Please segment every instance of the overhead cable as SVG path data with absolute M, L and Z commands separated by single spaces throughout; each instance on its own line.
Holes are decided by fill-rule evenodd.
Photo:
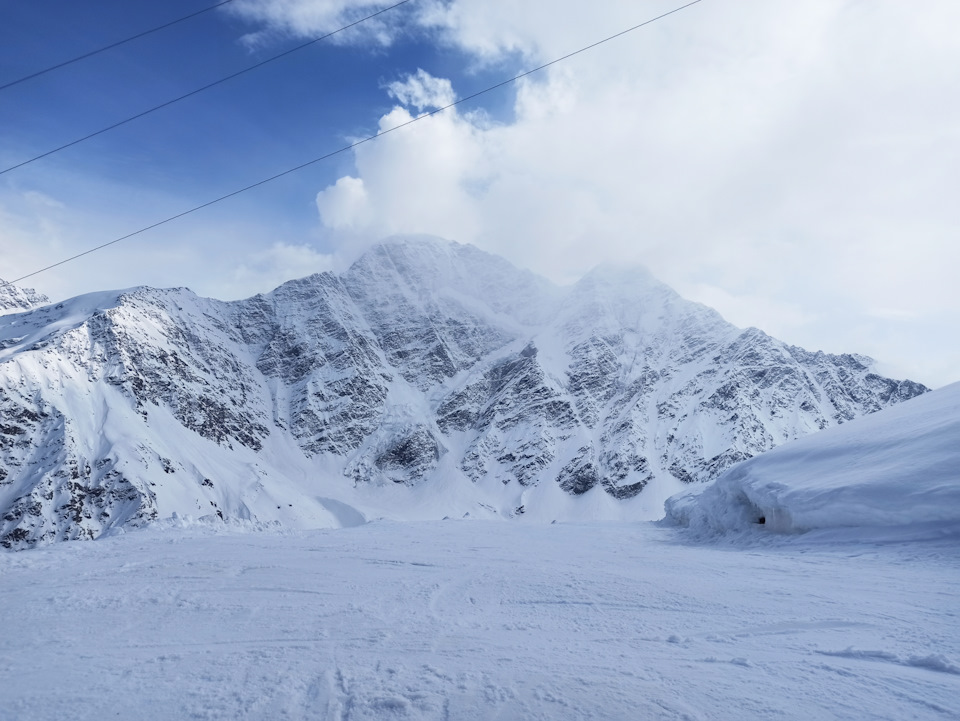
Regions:
M 0 91 L 48 73 L 83 60 L 159 31 L 206 13 L 210 11 L 234 1 L 235 0 L 222 0 L 222 1 L 177 19 L 83 54 L 73 58 L 56 64 L 4 84 L 0 85 Z
M 401 0 L 401 1 L 366 16 L 319 37 L 313 39 L 252 65 L 141 112 L 53 149 L 1 170 L 0 175 L 4 174 L 103 134 L 161 109 L 169 106 L 284 57 L 336 35 L 393 9 L 408 3 L 413 0 Z
M 702 0 L 693 0 L 681 6 L 581 48 L 495 84 L 465 97 L 401 123 L 376 134 L 361 139 L 328 153 L 226 194 L 87 250 L 10 281 L 2 281 L 8 286 L 118 243 L 253 189 L 374 140 L 496 90 L 587 51 L 702 2 Z

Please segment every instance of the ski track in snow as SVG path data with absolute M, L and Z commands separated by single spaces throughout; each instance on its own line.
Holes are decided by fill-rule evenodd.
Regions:
M 9 719 L 382 719 L 960 719 L 960 545 L 955 537 L 913 542 L 774 537 L 757 530 L 752 543 L 696 545 L 683 532 L 648 524 L 555 524 L 449 521 L 413 523 L 378 522 L 336 531 L 292 532 L 156 528 L 86 543 L 67 543 L 20 553 L 0 553 L 0 718 Z

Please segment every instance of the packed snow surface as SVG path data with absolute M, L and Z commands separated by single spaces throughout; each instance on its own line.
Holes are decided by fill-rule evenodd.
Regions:
M 956 535 L 923 540 L 824 531 L 786 537 L 754 529 L 748 543 L 692 545 L 682 531 L 646 523 L 543 524 L 524 519 L 516 522 L 469 520 L 365 524 L 341 530 L 240 532 L 229 526 L 143 529 L 89 543 L 68 543 L 0 555 L 0 719 L 59 719 L 475 719 L 960 719 L 960 544 Z
M 825 528 L 914 526 L 960 528 L 960 383 L 956 383 L 899 405 L 781 446 L 729 469 L 708 487 L 676 496 L 666 501 L 668 520 L 704 533 L 739 531 L 762 524 L 767 531 L 796 532 Z

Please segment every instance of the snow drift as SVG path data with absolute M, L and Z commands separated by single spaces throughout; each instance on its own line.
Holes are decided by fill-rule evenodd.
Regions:
M 960 529 L 960 382 L 887 409 L 787 444 L 730 468 L 706 489 L 674 495 L 665 502 L 666 521 L 706 532 L 721 532 L 760 528 L 781 532 L 800 532 L 817 529 L 947 524 Z

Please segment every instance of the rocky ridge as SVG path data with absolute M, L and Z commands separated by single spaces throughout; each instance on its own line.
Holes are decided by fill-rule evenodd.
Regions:
M 375 246 L 342 275 L 324 273 L 286 283 L 270 293 L 231 303 L 197 297 L 187 289 L 148 289 L 92 294 L 0 318 L 0 544 L 9 548 L 99 535 L 165 518 L 203 517 L 308 526 L 336 526 L 369 517 L 438 517 L 452 514 L 592 517 L 640 510 L 638 498 L 660 498 L 685 484 L 712 479 L 731 465 L 793 439 L 925 393 L 923 385 L 881 377 L 864 356 L 815 353 L 784 344 L 756 329 L 738 330 L 709 308 L 687 301 L 642 270 L 597 269 L 566 290 L 470 246 L 424 238 L 405 238 Z
M 0 315 L 21 312 L 49 304 L 49 299 L 44 295 L 37 293 L 34 289 L 21 287 L 0 279 Z

